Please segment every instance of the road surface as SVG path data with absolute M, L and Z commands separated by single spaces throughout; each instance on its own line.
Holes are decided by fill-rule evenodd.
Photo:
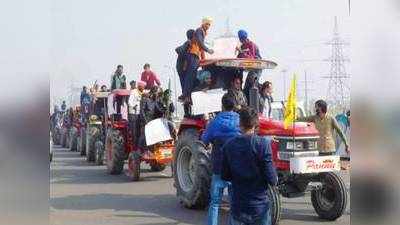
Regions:
M 108 175 L 105 166 L 95 166 L 86 162 L 77 152 L 70 152 L 63 148 L 54 147 L 54 157 L 50 167 L 50 225 L 100 225 L 104 224 L 111 225 L 204 225 L 206 220 L 206 211 L 185 209 L 179 203 L 176 197 L 170 167 L 163 172 L 150 172 L 148 167 L 143 164 L 142 175 L 140 182 L 129 182 L 125 175 Z M 291 199 L 282 198 L 283 207 L 281 225 L 304 225 L 308 224 L 339 225 L 345 225 L 350 224 L 350 208 L 349 204 L 344 215 L 336 221 L 328 222 L 320 220 L 315 213 L 310 201 L 310 195 L 304 197 Z M 221 225 L 227 224 L 228 209 L 224 207 L 221 211 L 220 221 Z M 348 172 L 341 174 L 349 188 L 350 180 Z

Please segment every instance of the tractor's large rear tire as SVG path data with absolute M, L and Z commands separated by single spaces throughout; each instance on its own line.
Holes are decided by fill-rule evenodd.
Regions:
M 86 131 L 85 127 L 82 127 L 80 131 L 80 135 L 78 145 L 79 145 L 80 153 L 81 156 L 85 156 L 86 154 Z
M 174 185 L 176 189 L 179 200 L 185 207 L 193 209 L 203 209 L 207 207 L 209 203 L 210 196 L 209 192 L 210 188 L 212 171 L 211 168 L 210 154 L 206 149 L 204 145 L 198 141 L 199 135 L 196 129 L 188 129 L 183 131 L 178 138 L 176 145 L 176 150 L 174 154 Z
M 95 162 L 96 158 L 96 152 L 95 145 L 96 141 L 100 139 L 101 134 L 101 130 L 98 127 L 94 126 L 89 126 L 87 131 L 86 134 L 86 158 L 87 162 Z
M 345 184 L 338 174 L 331 172 L 326 173 L 322 173 L 318 175 L 320 180 L 322 184 L 322 188 L 311 192 L 311 198 L 312 204 L 316 212 L 320 218 L 328 220 L 333 221 L 342 216 L 346 208 L 347 204 L 347 190 Z
M 101 140 L 97 140 L 99 141 L 96 141 L 95 146 L 96 156 L 95 161 L 96 165 L 103 165 L 104 161 L 104 145 L 102 141 Z
M 124 140 L 122 134 L 119 130 L 113 129 L 109 129 L 107 133 L 106 140 L 106 152 L 107 168 L 109 173 L 115 175 L 121 174 L 123 170 L 124 162 L 126 155 L 124 147 Z
M 271 224 L 272 225 L 276 225 L 279 223 L 281 216 L 281 201 L 280 194 L 276 187 L 270 186 L 268 186 L 268 190 L 267 193 L 270 203 Z
M 70 139 L 69 150 L 72 151 L 77 151 L 77 144 L 78 140 L 77 139 L 78 133 L 77 133 L 78 131 L 76 127 L 72 127 L 70 133 Z

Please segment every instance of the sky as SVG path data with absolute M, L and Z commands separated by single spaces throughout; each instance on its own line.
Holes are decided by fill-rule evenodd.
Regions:
M 291 77 L 294 73 L 298 74 L 300 98 L 304 90 L 302 81 L 306 70 L 308 75 L 310 95 L 325 97 L 327 80 L 321 78 L 329 73 L 329 63 L 322 61 L 330 56 L 330 47 L 324 44 L 332 38 L 334 17 L 338 16 L 339 30 L 344 40 L 350 41 L 350 19 L 347 0 L 303 0 L 257 0 L 251 1 L 203 0 L 194 11 L 189 1 L 130 1 L 126 0 L 108 1 L 91 0 L 81 1 L 71 1 L 53 1 L 51 13 L 52 20 L 51 77 L 51 97 L 58 101 L 68 95 L 70 86 L 90 85 L 97 79 L 99 83 L 109 85 L 111 75 L 118 64 L 123 64 L 128 80 L 138 79 L 144 63 L 148 62 L 166 85 L 170 77 L 173 82 L 176 56 L 174 49 L 185 40 L 185 31 L 190 28 L 197 28 L 203 16 L 211 16 L 214 20 L 207 39 L 212 40 L 225 32 L 228 18 L 231 30 L 235 33 L 240 29 L 247 30 L 250 38 L 259 46 L 263 58 L 277 62 L 279 66 L 275 70 L 264 72 L 263 79 L 274 82 L 276 99 L 283 99 L 284 79 L 282 69 L 286 69 L 286 89 L 288 89 Z M 345 54 L 351 53 L 351 45 L 345 48 Z

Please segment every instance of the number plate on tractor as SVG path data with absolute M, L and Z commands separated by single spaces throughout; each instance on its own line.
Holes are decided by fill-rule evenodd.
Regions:
M 299 157 L 291 158 L 290 161 L 290 169 L 291 173 L 298 174 L 315 173 L 326 172 L 339 171 L 340 169 L 340 157 L 338 156 L 318 156 L 316 157 Z

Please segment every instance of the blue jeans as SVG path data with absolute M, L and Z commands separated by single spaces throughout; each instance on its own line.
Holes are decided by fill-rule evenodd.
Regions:
M 234 217 L 233 219 L 232 213 L 229 217 L 229 225 L 271 225 L 271 217 L 269 207 L 266 210 L 266 211 L 263 216 L 259 219 L 251 222 L 249 223 L 242 222 L 237 220 Z
M 223 195 L 223 192 L 226 187 L 228 188 L 229 198 L 231 201 L 232 192 L 231 183 L 226 181 L 221 180 L 221 175 L 212 174 L 212 178 L 210 192 L 210 203 L 208 213 L 208 225 L 217 225 L 218 223 L 218 214 L 220 203 L 222 199 Z
M 199 59 L 196 55 L 192 54 L 187 54 L 186 59 L 187 65 L 186 70 L 183 76 L 185 77 L 183 79 L 184 83 L 182 93 L 184 97 L 190 97 L 191 95 L 191 93 L 196 82 L 197 68 L 198 70 L 199 64 Z

